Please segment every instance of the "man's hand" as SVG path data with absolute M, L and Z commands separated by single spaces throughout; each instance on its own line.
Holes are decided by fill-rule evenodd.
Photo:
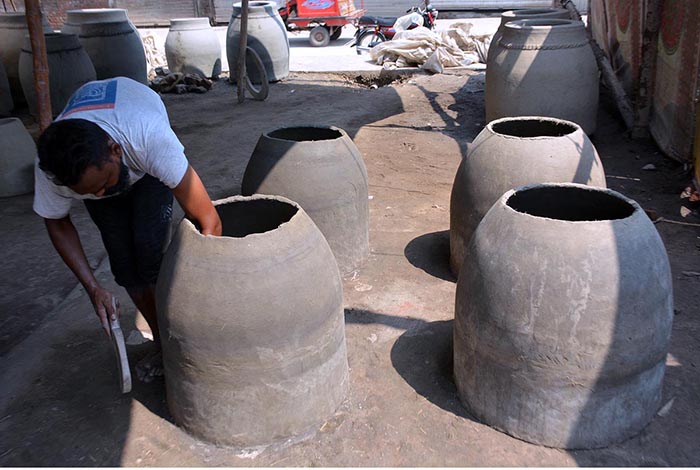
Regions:
M 89 294 L 97 315 L 107 335 L 111 337 L 109 322 L 117 318 L 119 314 L 119 301 L 112 293 L 97 285 Z
M 189 166 L 181 182 L 172 190 L 173 194 L 189 218 L 195 220 L 198 224 L 203 235 L 208 235 L 221 236 L 222 232 L 222 223 L 201 180 L 193 168 Z
M 98 316 L 106 333 L 110 335 L 109 321 L 107 315 L 118 315 L 118 301 L 111 293 L 100 286 L 94 276 L 87 260 L 77 232 L 69 217 L 67 216 L 60 219 L 45 219 L 45 224 L 50 238 L 56 249 L 66 264 L 74 273 L 88 293 Z

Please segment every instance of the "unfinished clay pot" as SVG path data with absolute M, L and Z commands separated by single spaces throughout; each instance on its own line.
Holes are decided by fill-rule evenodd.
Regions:
M 0 197 L 6 197 L 24 194 L 32 192 L 34 188 L 34 163 L 37 156 L 36 146 L 33 139 L 20 120 L 16 118 L 5 118 L 0 120 Z
M 216 33 L 209 23 L 209 18 L 183 18 L 170 20 L 170 28 L 165 43 L 165 52 L 169 70 L 178 73 L 196 73 L 205 77 L 217 77 L 221 72 L 221 47 Z
M 502 37 L 489 58 L 486 77 L 486 120 L 491 121 L 502 117 L 525 116 L 547 116 L 573 121 L 580 125 L 587 134 L 592 134 L 596 127 L 599 87 L 599 75 L 597 65 L 582 22 L 559 19 L 533 19 L 507 22 L 504 28 Z
M 260 137 L 245 171 L 242 183 L 242 195 L 263 194 L 281 195 L 299 203 L 310 216 L 326 238 L 335 256 L 342 274 L 346 274 L 358 268 L 369 255 L 369 221 L 367 173 L 361 154 L 345 131 L 332 127 L 296 127 L 284 128 L 265 133 Z
M 260 56 L 267 72 L 267 80 L 273 82 L 281 80 L 289 75 L 289 45 L 286 27 L 278 12 L 276 2 L 255 0 L 249 2 L 248 31 L 248 45 Z M 242 7 L 241 2 L 233 4 L 233 13 L 228 27 L 226 40 L 227 56 L 232 81 L 236 81 L 240 32 L 240 19 Z M 252 83 L 260 83 L 262 79 L 254 66 L 246 67 Z
M 0 60 L 0 116 L 5 116 L 9 115 L 14 108 L 14 104 L 10 87 L 9 83 L 3 63 Z
M 98 79 L 105 79 L 122 76 L 130 78 L 144 84 L 148 84 L 147 75 L 147 64 L 143 45 L 139 34 L 132 29 L 132 25 L 127 21 L 118 21 L 114 22 L 84 23 L 80 26 L 79 39 L 93 63 Z
M 515 437 L 537 444 L 568 449 L 601 448 L 625 439 L 644 429 L 658 410 L 673 317 L 672 282 L 668 258 L 660 236 L 639 204 L 611 190 L 571 184 L 541 184 L 508 191 L 490 209 L 473 236 L 457 287 L 454 333 L 454 375 L 460 399 L 476 418 Z
M 45 37 L 49 75 L 49 83 L 52 113 L 54 117 L 61 113 L 72 94 L 85 83 L 96 79 L 95 69 L 89 57 L 80 43 L 76 35 L 59 33 L 46 33 Z M 31 45 L 27 36 L 20 56 L 19 67 L 21 83 L 31 114 L 37 116 L 37 102 L 34 87 L 34 78 L 33 59 Z
M 450 266 L 455 277 L 459 274 L 469 241 L 481 220 L 494 203 L 509 189 L 532 183 L 547 182 L 571 182 L 606 187 L 604 170 L 596 149 L 578 124 L 553 118 L 535 117 L 515 117 L 499 119 L 488 124 L 469 146 L 467 157 L 460 164 L 453 185 L 450 204 Z
M 532 8 L 528 9 L 506 11 L 501 14 L 501 21 L 499 26 L 491 41 L 488 52 L 488 57 L 490 57 L 501 38 L 505 24 L 511 21 L 526 19 L 569 19 L 570 17 L 568 10 L 561 8 Z
M 130 21 L 128 17 L 128 12 L 126 9 L 112 8 L 96 8 L 92 9 L 78 9 L 66 11 L 66 19 L 61 29 L 61 33 L 74 34 L 79 34 L 82 24 L 88 24 L 109 23 L 127 21 L 134 32 L 138 34 L 138 30 Z
M 165 255 L 157 284 L 157 306 L 163 351 L 168 406 L 175 422 L 197 437 L 212 443 L 247 448 L 303 437 L 331 417 L 346 395 L 348 387 L 348 367 L 345 340 L 341 281 L 335 260 L 322 234 L 300 206 L 285 198 L 261 195 L 250 197 L 231 197 L 214 203 L 223 223 L 223 237 L 203 236 L 188 219 L 181 222 Z
M 11 91 L 13 100 L 16 105 L 25 103 L 25 99 L 20 81 L 19 66 L 19 59 L 24 40 L 28 32 L 25 14 L 24 12 L 14 12 L 10 13 L 0 13 L 0 58 L 5 68 Z M 45 17 L 42 17 L 44 32 L 48 33 L 53 31 Z

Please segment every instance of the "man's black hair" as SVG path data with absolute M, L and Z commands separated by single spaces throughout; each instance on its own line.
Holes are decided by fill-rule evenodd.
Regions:
M 39 162 L 39 168 L 45 172 L 57 185 L 72 186 L 78 184 L 87 167 L 94 166 L 101 168 L 103 164 L 109 160 L 110 154 L 109 144 L 110 136 L 95 123 L 82 119 L 67 119 L 54 122 L 43 132 L 37 143 Z

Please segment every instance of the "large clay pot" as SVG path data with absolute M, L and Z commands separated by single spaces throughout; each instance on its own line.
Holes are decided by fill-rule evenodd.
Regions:
M 470 145 L 467 156 L 460 164 L 453 185 L 450 204 L 450 266 L 455 275 L 459 274 L 469 240 L 483 217 L 491 207 L 507 190 L 532 183 L 549 182 L 571 182 L 606 187 L 604 170 L 596 149 L 581 128 L 575 123 L 552 118 L 536 117 L 517 117 L 499 119 L 488 124 Z
M 195 73 L 207 77 L 217 77 L 221 72 L 221 47 L 216 33 L 210 25 L 208 18 L 183 18 L 170 20 L 170 28 L 165 43 L 165 52 L 169 69 L 173 72 L 188 73 Z
M 302 437 L 331 417 L 348 392 L 348 377 L 341 281 L 335 260 L 322 234 L 299 205 L 284 198 L 258 195 L 253 197 L 234 197 L 214 202 L 223 225 L 223 237 L 203 236 L 188 219 L 181 222 L 164 257 L 157 285 L 157 305 L 162 342 L 168 406 L 175 421 L 193 435 L 210 442 L 247 448 Z
M 0 60 L 0 116 L 9 115 L 14 108 L 14 104 L 10 87 L 9 83 L 3 63 Z
M 267 72 L 267 80 L 273 82 L 281 80 L 289 75 L 289 45 L 286 28 L 278 12 L 276 2 L 254 0 L 249 3 L 248 30 L 248 44 L 260 57 Z M 240 19 L 242 8 L 241 3 L 234 3 L 232 16 L 227 31 L 227 58 L 232 79 L 234 82 L 236 77 L 240 32 Z M 263 79 L 258 76 L 255 67 L 246 67 L 252 83 L 260 83 Z
M 61 32 L 71 34 L 79 34 L 82 24 L 88 24 L 109 23 L 127 21 L 134 32 L 138 34 L 138 30 L 130 21 L 128 17 L 128 12 L 126 9 L 110 8 L 96 8 L 94 9 L 84 9 L 68 10 L 66 13 L 66 20 L 61 28 Z
M 505 24 L 511 21 L 526 19 L 569 19 L 570 17 L 568 10 L 561 8 L 530 8 L 532 9 L 514 10 L 506 11 L 501 14 L 501 21 L 499 26 L 490 43 L 494 47 L 489 47 L 488 56 L 489 57 L 495 49 L 495 45 L 500 41 Z
M 361 154 L 345 131 L 336 127 L 294 127 L 279 129 L 265 133 L 260 137 L 245 171 L 242 183 L 242 195 L 263 194 L 281 195 L 299 203 L 310 216 L 326 238 L 337 260 L 341 273 L 345 274 L 357 269 L 369 255 L 369 228 L 368 189 L 367 173 Z
M 59 33 L 49 33 L 45 36 L 49 75 L 49 81 L 52 113 L 55 118 L 62 111 L 72 94 L 80 87 L 86 83 L 96 79 L 95 69 L 89 57 L 80 43 L 76 35 Z M 21 83 L 31 114 L 37 116 L 37 102 L 34 87 L 34 76 L 33 61 L 31 45 L 27 36 L 20 57 L 19 66 Z
M 573 121 L 580 125 L 587 134 L 592 134 L 596 128 L 599 88 L 599 74 L 595 58 L 589 44 L 584 24 L 579 21 L 556 19 L 515 20 L 505 24 L 501 40 L 496 44 L 487 64 L 486 85 L 486 120 L 491 121 L 502 117 L 523 116 L 547 116 Z
M 0 60 L 4 64 L 14 103 L 18 105 L 25 103 L 25 99 L 20 82 L 19 65 L 19 59 L 25 36 L 28 34 L 25 12 L 14 12 L 12 13 L 0 13 Z M 42 17 L 44 32 L 48 33 L 53 31 L 45 17 Z
M 37 156 L 36 146 L 33 139 L 20 120 L 15 118 L 0 119 L 0 197 L 14 196 L 32 192 L 34 188 L 34 163 Z
M 98 79 L 106 79 L 121 76 L 130 78 L 144 84 L 148 84 L 147 75 L 147 64 L 143 45 L 139 34 L 133 30 L 128 21 L 118 21 L 116 22 L 84 23 L 80 26 L 79 40 L 92 60 Z
M 658 411 L 673 316 L 671 271 L 665 248 L 653 224 L 637 203 L 611 190 L 572 184 L 540 184 L 509 191 L 495 203 L 476 230 L 458 280 L 454 330 L 454 375 L 461 402 L 481 421 L 518 438 L 541 445 L 571 449 L 603 447 L 628 438 L 644 428 Z

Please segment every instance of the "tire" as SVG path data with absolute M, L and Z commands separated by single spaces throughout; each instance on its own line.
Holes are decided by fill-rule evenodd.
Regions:
M 369 48 L 378 43 L 386 41 L 386 39 L 381 33 L 377 33 L 374 31 L 367 31 L 360 36 L 357 41 L 357 46 L 364 48 Z
M 343 26 L 337 26 L 330 35 L 330 40 L 335 40 L 339 39 L 342 33 Z
M 267 79 L 266 69 L 260 57 L 255 50 L 248 46 L 246 48 L 246 69 L 249 69 L 250 65 L 254 66 L 257 71 L 259 76 L 264 78 L 257 87 L 254 85 L 247 73 L 246 74 L 246 88 L 249 92 L 254 100 L 262 101 L 267 98 L 269 91 L 269 83 Z
M 330 33 L 326 27 L 322 26 L 316 26 L 310 31 L 309 42 L 312 47 L 323 47 L 327 46 L 330 42 Z

